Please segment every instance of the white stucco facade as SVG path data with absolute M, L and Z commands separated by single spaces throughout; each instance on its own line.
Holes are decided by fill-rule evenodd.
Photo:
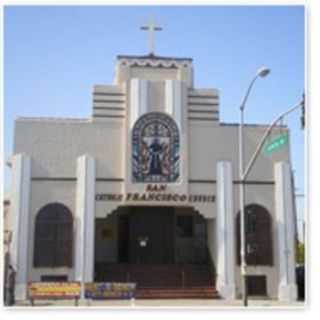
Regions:
M 26 299 L 26 285 L 28 281 L 40 281 L 43 275 L 66 275 L 69 281 L 91 282 L 94 278 L 95 219 L 105 218 L 120 207 L 133 206 L 168 206 L 178 208 L 191 207 L 206 220 L 207 245 L 211 260 L 216 269 L 216 286 L 221 296 L 226 299 L 235 299 L 241 295 L 240 272 L 236 257 L 236 216 L 239 211 L 238 124 L 221 123 L 219 115 L 219 91 L 215 89 L 194 88 L 192 59 L 179 58 L 118 56 L 113 85 L 94 85 L 92 116 L 87 119 L 18 118 L 15 124 L 13 166 L 12 212 L 15 220 L 15 228 L 11 250 L 17 270 L 17 299 Z M 246 204 L 256 204 L 265 208 L 271 216 L 273 261 L 272 265 L 248 266 L 248 275 L 261 275 L 266 277 L 267 296 L 274 299 L 292 301 L 296 299 L 296 292 L 294 276 L 294 216 L 289 144 L 270 155 L 261 153 L 247 180 L 245 192 Z M 175 122 L 179 131 L 179 177 L 175 182 L 153 183 L 137 183 L 132 180 L 132 130 L 139 119 L 145 115 L 154 112 L 166 114 Z M 33 267 L 35 223 L 38 211 L 47 204 L 59 202 L 69 208 L 74 220 L 74 267 L 45 268 Z M 244 131 L 246 163 L 254 151 L 268 125 L 246 125 Z M 159 200 L 146 200 L 140 195 L 152 193 L 146 189 L 149 184 L 153 186 L 165 185 L 165 189 L 159 192 Z M 102 258 L 117 262 L 116 244 L 110 242 L 107 246 L 109 252 L 100 254 Z M 270 137 L 289 132 L 287 127 L 276 127 Z M 171 195 L 162 200 L 162 194 Z

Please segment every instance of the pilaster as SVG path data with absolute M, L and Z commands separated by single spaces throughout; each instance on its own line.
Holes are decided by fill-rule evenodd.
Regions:
M 82 282 L 82 286 L 84 289 L 84 283 L 94 281 L 94 249 L 95 227 L 95 161 L 92 157 L 85 155 L 82 156 L 77 159 L 77 183 L 76 206 L 75 254 L 75 280 Z M 82 298 L 84 294 L 84 290 L 82 290 Z
M 181 81 L 175 80 L 166 80 L 165 83 L 165 111 L 174 119 L 178 126 L 180 130 L 181 131 L 184 126 L 183 123 L 183 119 L 182 115 L 183 105 L 182 106 L 183 100 L 183 87 L 182 89 L 183 84 Z
M 27 296 L 28 270 L 29 234 L 30 206 L 30 193 L 31 171 L 31 160 L 30 156 L 23 154 L 16 154 L 12 160 L 12 172 L 13 176 L 12 185 L 12 209 L 11 213 L 13 217 L 14 224 L 12 241 L 11 246 L 11 262 L 16 272 L 16 279 L 15 296 L 16 300 L 25 300 Z
M 149 102 L 149 81 L 142 79 L 131 79 L 130 84 L 130 122 L 129 120 L 130 125 L 129 128 L 132 129 L 135 123 L 140 116 L 148 112 Z
M 217 237 L 217 289 L 219 293 L 223 298 L 232 300 L 235 299 L 235 259 L 234 236 L 234 223 L 232 177 L 232 166 L 231 162 L 217 162 L 217 221 L 216 225 L 217 229 L 216 231 Z
M 291 302 L 297 300 L 297 290 L 295 278 L 295 228 L 294 205 L 294 201 L 292 185 L 290 165 L 285 162 L 277 162 L 274 167 L 275 173 L 275 196 L 276 218 L 277 228 L 278 246 L 279 268 L 279 279 L 278 296 L 280 301 Z

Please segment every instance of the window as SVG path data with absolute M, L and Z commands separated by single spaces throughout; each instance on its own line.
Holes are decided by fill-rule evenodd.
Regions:
M 251 204 L 245 207 L 245 222 L 246 228 L 245 232 L 246 240 L 246 259 L 248 265 L 273 265 L 273 257 L 272 234 L 272 222 L 271 217 L 268 211 L 263 207 L 259 205 L 255 204 Z M 237 219 L 237 242 L 238 260 L 238 264 L 240 264 L 240 215 L 238 212 Z
M 64 205 L 57 203 L 53 203 L 45 206 L 38 212 L 35 223 L 34 263 L 34 267 L 72 267 L 72 251 L 73 243 L 72 239 L 73 235 L 73 219 L 70 210 Z
M 178 237 L 189 238 L 191 238 L 193 235 L 193 216 L 191 215 L 179 215 L 177 216 L 176 225 L 176 233 Z

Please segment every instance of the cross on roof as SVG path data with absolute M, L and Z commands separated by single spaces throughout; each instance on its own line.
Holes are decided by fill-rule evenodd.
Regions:
M 155 36 L 154 32 L 156 31 L 160 31 L 163 29 L 160 27 L 156 26 L 154 19 L 150 19 L 150 20 L 148 24 L 149 25 L 143 26 L 139 29 L 144 30 L 149 32 L 148 46 L 149 44 L 149 53 L 150 55 L 154 55 L 155 49 L 155 43 L 154 38 L 155 40 Z

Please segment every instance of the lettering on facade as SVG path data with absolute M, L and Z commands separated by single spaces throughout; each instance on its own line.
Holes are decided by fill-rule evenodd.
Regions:
M 182 203 L 188 202 L 192 203 L 199 202 L 206 203 L 211 202 L 215 202 L 215 195 L 197 194 L 186 195 L 186 194 L 163 193 L 159 192 L 153 192 L 151 193 L 138 193 L 116 194 L 96 194 L 95 199 L 97 201 L 113 201 L 120 202 L 124 200 L 130 202 L 136 202 L 134 201 L 143 202 L 184 202 Z
M 159 184 L 161 185 L 155 184 L 148 184 L 146 187 L 145 191 L 148 192 L 165 192 L 167 187 L 167 185 L 165 184 Z

